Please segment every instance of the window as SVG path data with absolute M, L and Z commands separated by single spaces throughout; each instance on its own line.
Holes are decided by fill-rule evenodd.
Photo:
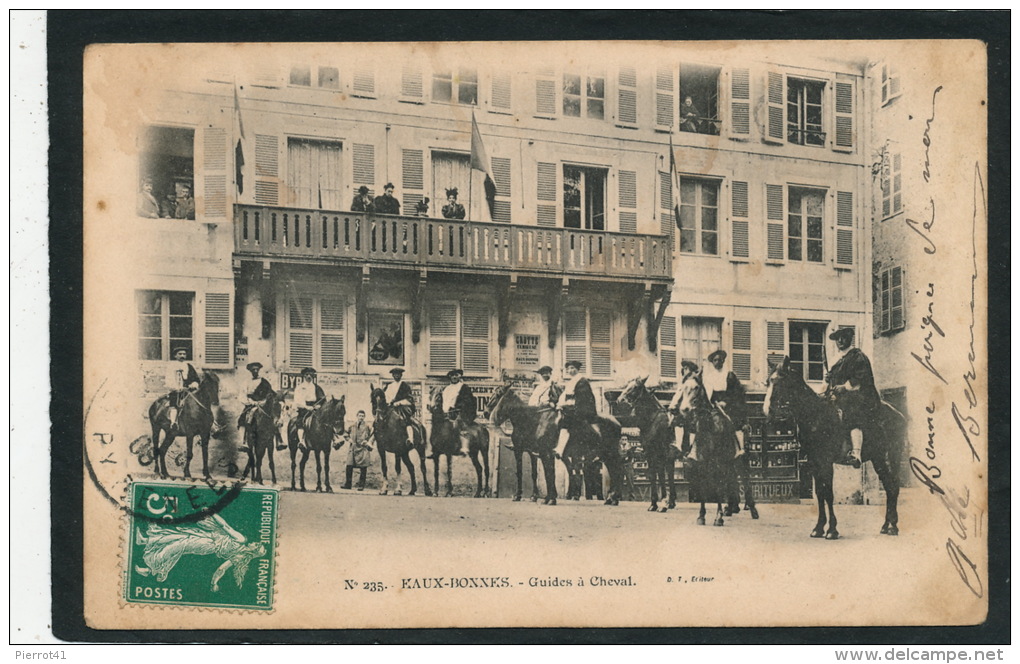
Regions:
M 884 105 L 901 95 L 901 83 L 900 72 L 894 65 L 888 64 L 883 64 L 881 71 L 881 100 Z
M 458 188 L 458 202 L 464 206 L 466 211 L 470 211 L 468 200 L 471 180 L 470 155 L 466 154 L 445 152 L 432 152 L 432 180 L 434 189 L 432 194 L 431 217 L 442 217 L 441 211 L 447 200 L 446 190 L 450 188 Z M 408 210 L 406 214 L 411 214 L 412 210 Z
M 596 119 L 603 119 L 605 115 L 605 74 L 600 72 L 585 73 L 563 73 L 563 115 L 570 117 L 584 117 Z
M 902 159 L 899 153 L 884 155 L 881 176 L 882 212 L 883 219 L 893 216 L 902 211 Z
M 290 194 L 290 205 L 305 208 L 336 210 L 342 209 L 341 194 L 341 144 L 335 142 L 290 138 L 288 142 L 288 187 Z
M 719 185 L 717 181 L 704 180 L 681 177 L 681 200 L 679 226 L 680 232 L 680 252 L 710 255 L 719 255 L 718 229 L 719 209 Z
M 682 64 L 680 68 L 679 107 L 679 126 L 681 131 L 702 134 L 719 135 L 720 129 L 718 92 L 720 68 L 686 64 Z
M 787 86 L 787 139 L 790 143 L 813 146 L 824 146 L 826 133 L 822 130 L 822 98 L 824 87 L 824 82 L 789 78 Z
M 489 375 L 492 369 L 490 362 L 491 332 L 491 313 L 489 307 L 481 304 L 448 301 L 432 303 L 429 312 L 429 374 L 444 374 L 450 370 L 459 367 L 468 375 Z
M 676 316 L 663 316 L 659 329 L 659 343 L 660 377 L 664 380 L 677 378 L 677 343 Z
M 453 70 L 436 71 L 433 75 L 432 92 L 432 100 L 437 102 L 462 104 L 467 105 L 477 105 L 478 93 L 478 75 L 476 69 L 458 68 Z
M 189 359 L 195 360 L 193 340 L 194 320 L 194 293 L 186 292 L 136 291 L 136 305 L 138 324 L 139 352 L 138 357 L 142 360 L 158 360 L 169 361 L 172 349 L 182 347 L 187 349 Z
M 194 130 L 185 128 L 163 127 L 152 126 L 145 129 L 142 138 L 137 209 L 138 216 L 150 218 L 178 218 L 195 219 L 194 204 L 178 209 L 178 199 L 191 198 L 194 191 Z
M 334 298 L 316 297 L 310 295 L 290 298 L 287 303 L 287 336 L 288 364 L 290 368 L 295 370 L 307 367 L 312 367 L 324 370 L 341 370 L 345 368 L 345 304 L 343 300 Z
M 591 230 L 605 230 L 606 192 L 607 169 L 564 165 L 563 195 L 564 209 L 563 223 L 565 228 L 581 228 Z
M 789 260 L 795 260 L 821 263 L 823 259 L 823 228 L 825 191 L 819 190 L 789 187 L 787 242 Z
M 319 66 L 314 68 L 317 75 L 315 79 L 315 83 L 317 87 L 327 89 L 339 89 L 339 72 L 338 68 L 330 66 Z M 295 86 L 311 87 L 313 84 L 313 67 L 306 65 L 295 65 L 290 69 L 289 84 Z
M 876 314 L 875 328 L 878 333 L 883 334 L 898 331 L 904 329 L 903 274 L 902 267 L 893 267 L 878 271 L 876 278 L 876 289 L 874 306 Z
M 682 317 L 683 360 L 691 361 L 702 368 L 707 362 L 707 356 L 716 350 L 722 348 L 722 319 L 691 317 Z
M 792 368 L 801 373 L 806 381 L 822 381 L 824 377 L 824 343 L 826 324 L 822 323 L 789 322 L 789 353 Z
M 612 324 L 611 312 L 592 309 L 568 309 L 563 312 L 564 361 L 577 361 L 582 363 L 581 372 L 592 377 L 610 377 L 612 373 L 611 362 Z

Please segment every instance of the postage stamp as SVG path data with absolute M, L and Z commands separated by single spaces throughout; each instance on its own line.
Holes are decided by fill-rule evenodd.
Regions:
M 278 505 L 278 492 L 272 489 L 244 488 L 230 502 L 222 501 L 215 487 L 197 484 L 137 482 L 130 489 L 131 505 L 124 597 L 130 603 L 202 606 L 269 611 L 273 608 Z

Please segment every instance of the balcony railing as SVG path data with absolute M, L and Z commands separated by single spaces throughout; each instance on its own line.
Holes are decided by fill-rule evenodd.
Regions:
M 431 268 L 453 268 L 666 280 L 672 277 L 670 237 L 533 226 L 289 208 L 235 205 L 235 254 L 262 258 L 323 259 L 354 263 L 381 263 L 396 266 Z

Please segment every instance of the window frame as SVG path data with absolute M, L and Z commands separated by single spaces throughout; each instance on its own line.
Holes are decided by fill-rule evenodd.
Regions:
M 829 189 L 822 187 L 794 184 L 786 184 L 785 213 L 785 260 L 799 263 L 824 265 L 826 261 L 826 235 L 825 228 L 826 222 L 830 215 L 827 209 L 828 203 Z M 808 217 L 804 204 L 806 197 L 801 195 L 802 209 L 798 215 L 801 219 L 800 229 L 802 233 L 798 236 L 793 236 L 790 232 L 790 221 L 794 213 L 791 203 L 793 190 L 818 193 L 821 197 L 821 211 L 822 215 L 818 226 L 819 236 L 814 238 L 808 236 Z M 817 242 L 819 256 L 818 260 L 807 259 L 809 242 Z M 793 258 L 791 249 L 795 240 L 799 242 L 800 258 Z
M 900 74 L 899 67 L 891 63 L 883 63 L 881 66 L 880 79 L 880 91 L 881 105 L 885 107 L 902 95 L 902 78 Z M 894 85 L 896 88 L 895 92 L 893 89 Z
M 786 325 L 787 341 L 787 354 L 791 359 L 791 367 L 799 365 L 802 376 L 807 383 L 820 384 L 824 382 L 826 350 L 825 346 L 826 342 L 825 334 L 829 324 L 825 322 L 802 320 L 788 320 Z M 795 360 L 793 349 L 795 345 L 803 345 L 803 360 Z M 810 354 L 811 345 L 820 349 L 820 356 L 818 360 L 810 360 Z M 817 331 L 820 336 L 820 341 L 812 343 L 808 337 L 811 331 Z M 812 366 L 817 366 L 819 378 L 815 379 L 810 377 L 810 370 Z M 796 338 L 794 332 L 795 326 L 800 333 L 800 339 Z
M 722 238 L 722 230 L 723 208 L 722 204 L 723 182 L 721 178 L 702 177 L 680 174 L 680 206 L 681 218 L 675 221 L 678 233 L 677 252 L 684 254 L 711 257 L 719 257 L 723 255 Z M 705 231 L 703 227 L 703 211 L 706 206 L 701 203 L 703 195 L 703 188 L 707 185 L 714 185 L 716 192 L 716 202 L 714 208 L 716 212 L 716 228 L 711 231 Z M 694 226 L 693 230 L 683 228 L 684 208 L 688 207 L 688 203 L 684 198 L 684 182 L 694 182 L 696 194 Z M 715 254 L 703 251 L 704 233 L 715 233 Z M 693 232 L 696 240 L 696 251 L 684 251 L 684 232 Z
M 784 95 L 784 127 L 785 143 L 806 147 L 817 148 L 829 148 L 829 135 L 826 129 L 827 124 L 826 119 L 829 115 L 830 109 L 829 98 L 831 85 L 828 80 L 789 74 L 785 76 Z M 819 117 L 816 130 L 807 128 L 808 102 L 807 98 L 808 86 L 818 86 L 819 100 L 817 104 Z M 795 128 L 790 128 L 793 124 L 790 115 L 790 93 L 795 84 L 799 87 L 796 103 L 799 119 Z M 818 136 L 819 143 L 807 143 L 807 137 L 810 133 Z M 801 141 L 791 140 L 790 133 L 795 131 L 801 137 Z
M 607 120 L 607 84 L 608 76 L 605 69 L 601 69 L 594 67 L 585 67 L 572 70 L 563 70 L 559 72 L 560 86 L 560 98 L 558 102 L 558 108 L 559 114 L 566 118 L 573 118 L 602 121 Z M 591 80 L 600 78 L 602 82 L 602 97 L 594 97 L 589 94 L 589 87 Z M 567 76 L 575 76 L 579 78 L 579 93 L 567 93 Z M 601 116 L 596 117 L 590 114 L 590 102 L 601 100 L 602 107 Z M 578 102 L 578 114 L 574 115 L 567 112 L 567 98 L 576 98 Z
M 342 296 L 322 295 L 316 292 L 303 290 L 287 293 L 282 299 L 283 314 L 282 319 L 283 346 L 286 359 L 284 365 L 293 371 L 299 371 L 305 367 L 296 364 L 291 352 L 291 334 L 295 331 L 291 318 L 291 301 L 301 299 L 311 299 L 311 328 L 295 328 L 301 332 L 311 333 L 311 366 L 321 373 L 342 373 L 348 371 L 351 361 L 350 328 L 349 303 L 348 298 Z M 334 334 L 342 337 L 342 366 L 324 366 L 323 361 L 323 346 L 322 339 L 324 329 L 327 335 Z M 324 328 L 322 323 L 322 301 L 330 301 L 338 304 L 342 317 L 340 329 Z
M 685 316 L 680 316 L 680 332 L 679 339 L 680 361 L 690 361 L 703 368 L 708 362 L 706 357 L 716 350 L 724 348 L 723 337 L 724 318 L 715 316 Z M 718 332 L 717 340 L 706 338 L 703 333 L 704 329 L 711 324 Z M 693 357 L 687 353 L 689 340 L 697 343 L 699 357 Z M 687 330 L 696 324 L 698 328 L 698 339 L 689 339 Z
M 570 162 L 561 162 L 560 175 L 562 180 L 561 194 L 559 202 L 560 210 L 561 227 L 565 229 L 605 232 L 607 228 L 609 205 L 608 191 L 611 167 L 605 166 L 586 165 Z M 602 228 L 595 228 L 595 216 L 590 209 L 590 201 L 594 199 L 589 195 L 588 176 L 596 172 L 602 175 Z M 567 169 L 576 169 L 581 173 L 581 178 L 578 188 L 580 192 L 580 208 L 568 207 L 566 198 L 568 181 L 567 176 Z M 568 210 L 577 210 L 579 216 L 578 221 L 579 226 L 567 226 L 567 214 Z
M 613 347 L 614 333 L 613 316 L 610 310 L 587 306 L 571 306 L 565 308 L 561 317 L 562 337 L 562 360 L 561 365 L 572 359 L 577 359 L 576 353 L 580 348 L 584 354 L 580 374 L 590 379 L 610 379 L 613 375 Z M 567 315 L 574 315 L 583 311 L 585 328 L 585 337 L 583 341 L 576 339 L 568 340 Z M 604 342 L 594 340 L 592 320 L 606 321 L 608 325 L 607 334 L 609 339 Z M 596 374 L 594 370 L 593 349 L 598 349 L 604 353 L 608 371 Z M 573 350 L 574 354 L 568 352 L 568 348 Z
M 153 181 L 153 195 L 157 202 L 158 210 L 156 218 L 167 219 L 176 218 L 163 216 L 165 200 L 171 186 L 176 198 L 182 184 L 190 186 L 197 216 L 199 195 L 197 188 L 197 177 L 204 177 L 206 169 L 204 164 L 201 170 L 197 168 L 198 142 L 199 133 L 196 127 L 154 123 L 144 125 L 138 138 L 139 150 L 137 163 L 138 177 L 137 192 L 141 193 L 142 184 L 147 180 Z M 150 132 L 156 131 L 189 133 L 191 150 L 190 161 L 190 174 L 186 168 L 183 172 L 177 173 L 177 167 L 173 166 L 172 159 L 186 160 L 188 158 L 165 152 L 155 152 L 150 150 L 151 144 L 157 142 L 152 139 Z M 170 175 L 162 174 L 157 177 L 157 172 L 162 170 L 170 171 Z M 159 157 L 162 167 L 156 166 L 154 157 Z M 139 214 L 136 206 L 135 216 L 142 218 Z M 157 186 L 157 180 L 161 181 L 161 186 Z
M 905 272 L 901 266 L 896 265 L 881 269 L 876 274 L 876 301 L 872 304 L 876 312 L 876 332 L 880 335 L 893 334 L 902 331 L 906 328 L 905 303 Z M 899 312 L 899 323 L 894 322 L 894 316 L 898 308 Z M 895 298 L 898 291 L 899 297 L 899 306 L 895 305 Z M 897 274 L 899 278 L 899 285 L 894 283 Z
M 136 300 L 135 315 L 137 324 L 136 337 L 138 344 L 137 356 L 139 361 L 148 362 L 168 362 L 172 359 L 170 354 L 175 342 L 179 343 L 186 339 L 190 348 L 189 361 L 197 364 L 196 331 L 196 310 L 199 302 L 196 291 L 186 291 L 155 289 L 135 289 L 135 296 Z M 170 312 L 170 295 L 183 295 L 190 296 L 190 331 L 190 337 L 171 337 L 171 318 L 176 316 Z M 142 340 L 151 340 L 157 337 L 142 336 L 142 316 L 149 317 L 159 316 L 160 324 L 160 333 L 159 340 L 161 347 L 159 358 L 143 357 Z M 156 314 L 141 311 L 141 300 L 147 294 L 154 294 L 160 297 L 160 312 Z M 185 317 L 177 314 L 178 319 Z
M 903 177 L 902 168 L 902 155 L 898 152 L 886 152 L 883 156 L 882 168 L 880 178 L 881 208 L 882 212 L 881 217 L 883 221 L 898 215 L 903 211 L 902 182 Z
M 494 376 L 499 359 L 498 350 L 494 352 L 493 347 L 494 310 L 487 301 L 469 299 L 441 299 L 429 303 L 429 323 L 428 327 L 429 344 L 426 350 L 428 359 L 426 371 L 427 376 L 445 376 L 448 369 L 444 367 L 434 368 L 432 344 L 433 340 L 453 340 L 455 349 L 454 368 L 460 368 L 467 377 L 486 378 Z M 484 373 L 468 369 L 464 361 L 464 351 L 468 338 L 464 333 L 464 307 L 477 307 L 486 311 L 485 319 L 487 323 L 487 335 L 485 339 L 488 368 Z M 431 317 L 436 308 L 443 306 L 455 306 L 456 312 L 453 335 L 435 335 Z M 480 342 L 480 337 L 472 340 Z
M 291 65 L 287 78 L 287 83 L 288 87 L 338 92 L 342 91 L 341 67 L 329 64 L 312 64 L 296 63 Z M 295 70 L 302 67 L 306 67 L 308 71 L 308 84 L 298 83 L 294 81 L 294 74 Z M 334 86 L 326 86 L 322 84 L 324 70 L 328 70 L 333 69 L 336 73 Z
M 441 104 L 473 107 L 478 108 L 480 104 L 481 76 L 478 68 L 455 66 L 445 70 L 433 69 L 430 75 L 429 100 L 434 103 Z M 474 103 L 460 102 L 460 94 L 462 86 L 473 83 L 474 88 Z M 446 81 L 450 87 L 450 99 L 437 99 L 436 94 L 437 80 Z M 474 71 L 474 81 L 464 81 L 461 74 L 466 71 Z M 449 78 L 441 78 L 441 74 L 449 72 Z
M 349 177 L 345 177 L 345 173 L 353 167 L 353 160 L 349 165 L 346 160 L 352 160 L 353 156 L 348 156 L 345 149 L 346 141 L 339 138 L 286 134 L 283 141 L 286 157 L 286 176 L 284 182 L 287 196 L 288 204 L 305 209 L 324 210 L 343 209 L 345 202 L 344 194 L 349 192 Z M 335 193 L 337 208 L 325 205 L 298 206 L 297 201 L 296 188 L 293 181 L 294 169 L 296 164 L 292 158 L 292 143 L 300 143 L 318 145 L 328 145 L 337 149 L 337 167 L 339 171 L 336 175 L 336 180 L 331 187 L 326 187 Z
M 723 120 L 721 116 L 721 111 L 723 107 L 723 88 L 722 84 L 724 68 L 719 65 L 711 65 L 694 62 L 685 62 L 681 61 L 678 66 L 677 73 L 677 130 L 685 134 L 690 134 L 710 136 L 718 136 L 722 135 Z M 715 70 L 715 97 L 714 101 L 715 111 L 714 118 L 707 108 L 694 106 L 706 114 L 697 118 L 703 123 L 712 123 L 715 131 L 697 131 L 693 132 L 683 129 L 683 106 L 684 100 L 687 95 L 684 91 L 684 67 L 702 70 Z

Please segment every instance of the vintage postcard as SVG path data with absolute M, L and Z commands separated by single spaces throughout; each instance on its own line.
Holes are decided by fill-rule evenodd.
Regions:
M 95 44 L 84 55 L 84 604 L 86 625 L 96 630 L 517 627 L 916 626 L 980 624 L 988 613 L 987 87 L 985 46 L 977 41 Z

